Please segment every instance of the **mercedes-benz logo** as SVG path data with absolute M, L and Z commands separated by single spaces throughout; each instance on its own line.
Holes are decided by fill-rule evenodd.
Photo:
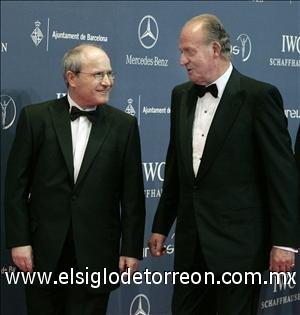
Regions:
M 4 130 L 9 128 L 10 127 L 11 127 L 15 120 L 16 116 L 16 106 L 14 101 L 13 98 L 8 95 L 1 95 L 1 103 L 0 101 L 1 107 L 1 121 L 2 129 Z
M 246 34 L 241 34 L 236 38 L 241 42 L 242 46 L 242 61 L 244 62 L 248 60 L 250 56 L 252 48 L 251 41 L 248 35 Z
M 150 304 L 149 300 L 147 296 L 143 294 L 138 294 L 133 300 L 131 303 L 130 308 L 130 315 L 149 315 L 150 313 Z
M 153 47 L 156 43 L 158 39 L 159 32 L 158 25 L 154 17 L 150 15 L 145 15 L 142 19 L 139 24 L 138 31 L 138 37 L 141 44 L 144 48 L 149 49 Z

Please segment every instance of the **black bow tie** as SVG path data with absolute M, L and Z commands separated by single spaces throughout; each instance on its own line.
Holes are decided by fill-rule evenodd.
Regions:
M 78 117 L 82 116 L 86 116 L 89 120 L 89 121 L 93 123 L 96 122 L 97 116 L 97 110 L 87 111 L 83 111 L 74 106 L 72 106 L 70 114 L 70 119 L 73 121 L 77 119 Z
M 210 92 L 211 93 L 213 97 L 217 98 L 218 96 L 218 89 L 216 84 L 213 84 L 206 87 L 201 85 L 195 85 L 197 93 L 200 98 L 204 96 L 206 92 Z

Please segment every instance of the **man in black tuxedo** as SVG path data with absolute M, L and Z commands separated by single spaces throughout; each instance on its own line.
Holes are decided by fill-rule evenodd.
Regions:
M 96 315 L 105 314 L 110 291 L 119 284 L 104 284 L 104 268 L 108 274 L 113 272 L 135 271 L 142 256 L 145 208 L 139 134 L 137 122 L 135 118 L 107 104 L 114 78 L 109 58 L 101 48 L 95 45 L 81 44 L 68 51 L 63 58 L 64 76 L 68 89 L 68 94 L 64 98 L 24 107 L 20 114 L 15 138 L 10 154 L 7 167 L 5 200 L 7 245 L 11 250 L 13 260 L 19 269 L 25 272 L 40 271 L 54 272 L 56 282 L 61 271 L 70 273 L 71 267 L 75 271 L 83 273 L 83 280 L 88 272 L 101 272 L 101 285 L 89 278 L 89 284 L 81 285 L 79 278 L 77 285 L 68 285 L 39 285 L 27 286 L 26 291 L 28 314 L 41 315 L 55 314 L 66 315 Z
M 300 245 L 296 241 L 299 225 L 297 225 L 296 190 L 297 185 L 296 168 L 281 97 L 279 91 L 272 85 L 254 80 L 239 73 L 230 63 L 230 44 L 229 37 L 219 19 L 212 15 L 206 14 L 195 17 L 185 24 L 180 34 L 179 47 L 181 53 L 180 62 L 186 69 L 191 81 L 175 87 L 172 94 L 172 101 L 170 140 L 166 161 L 165 179 L 161 198 L 154 220 L 149 246 L 154 257 L 164 254 L 164 242 L 176 218 L 174 270 L 190 272 L 213 272 L 219 282 L 224 272 L 264 271 L 268 267 L 273 271 L 290 271 L 294 266 L 296 248 Z M 256 314 L 260 285 L 185 285 L 177 281 L 174 286 L 172 309 L 173 314 L 187 315 L 192 314 Z
M 299 126 L 296 138 L 295 147 L 295 153 L 296 161 L 298 168 L 298 181 L 300 181 L 300 126 Z M 298 190 L 298 196 L 299 212 L 300 210 L 300 185 L 299 183 Z
M 296 138 L 295 148 L 295 152 L 296 160 L 298 165 L 298 169 L 300 172 L 300 126 L 299 126 Z

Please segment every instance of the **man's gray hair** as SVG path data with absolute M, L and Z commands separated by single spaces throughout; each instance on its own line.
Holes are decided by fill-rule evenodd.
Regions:
M 207 34 L 207 42 L 208 44 L 214 41 L 218 42 L 220 44 L 221 48 L 221 53 L 228 59 L 230 59 L 231 55 L 231 51 L 230 36 L 229 36 L 219 18 L 214 15 L 208 14 L 201 14 L 203 15 L 196 16 L 194 17 L 185 24 L 188 24 L 198 22 L 202 24 L 203 25 L 203 29 L 206 30 Z
M 77 45 L 66 52 L 63 57 L 61 63 L 63 72 L 64 80 L 67 86 L 68 86 L 67 73 L 69 71 L 71 71 L 75 73 L 79 73 L 81 69 L 82 63 L 82 52 L 84 48 L 89 47 L 93 47 L 98 48 L 103 51 L 103 49 L 99 45 L 91 43 L 89 44 L 82 43 L 84 44 L 81 44 Z

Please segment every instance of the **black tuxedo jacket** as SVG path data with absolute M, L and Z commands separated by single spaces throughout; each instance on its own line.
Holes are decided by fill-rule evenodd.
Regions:
M 299 126 L 296 138 L 295 147 L 295 155 L 296 161 L 298 168 L 298 184 L 299 182 L 298 189 L 298 200 L 299 216 L 300 214 L 300 126 Z M 299 233 L 299 239 L 300 237 L 300 231 Z
M 296 138 L 295 147 L 295 155 L 298 167 L 298 171 L 300 172 L 300 126 L 299 126 Z
M 277 89 L 271 85 L 251 79 L 240 74 L 234 69 L 227 84 L 210 128 L 200 166 L 196 178 L 194 175 L 192 161 L 192 128 L 197 97 L 193 84 L 189 82 L 175 87 L 172 94 L 172 104 L 170 141 L 166 161 L 165 178 L 162 196 L 153 222 L 153 232 L 167 235 L 176 217 L 177 219 L 175 238 L 175 269 L 187 269 L 191 268 L 195 251 L 199 240 L 207 267 L 214 272 L 252 270 L 262 269 L 268 266 L 268 255 L 272 245 L 298 247 L 296 237 L 299 232 L 296 203 L 296 191 L 297 187 L 296 168 L 281 97 Z
M 142 258 L 145 209 L 138 126 L 135 118 L 108 105 L 104 105 L 98 108 L 98 120 L 92 127 L 85 154 L 77 180 L 74 185 L 72 143 L 72 138 L 67 97 L 61 99 L 28 106 L 22 109 L 8 162 L 6 177 L 6 196 L 5 200 L 7 247 L 13 247 L 31 244 L 33 248 L 35 266 L 37 270 L 54 271 L 66 237 L 69 225 L 72 224 L 74 243 L 79 269 L 83 271 L 101 271 L 107 267 L 107 272 L 118 271 L 119 255 Z

